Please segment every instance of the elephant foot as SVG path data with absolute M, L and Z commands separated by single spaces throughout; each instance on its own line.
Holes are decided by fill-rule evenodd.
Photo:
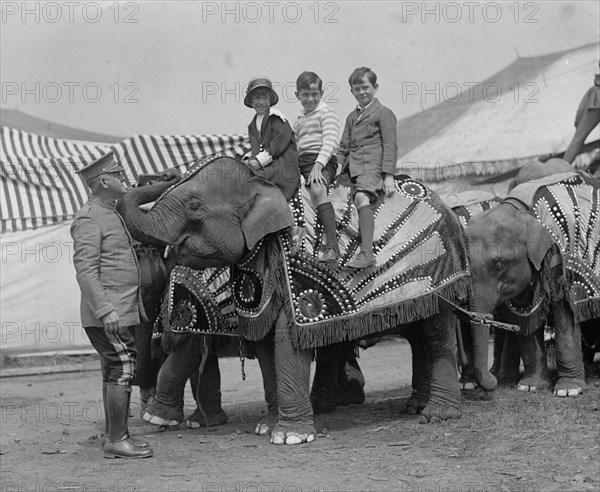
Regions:
M 468 373 L 464 371 L 459 380 L 459 388 L 462 390 L 473 390 L 477 388 L 477 383 L 474 377 L 470 371 Z
M 184 420 L 183 409 L 175 409 L 160 403 L 156 400 L 148 406 L 143 416 L 143 420 L 151 424 L 159 426 L 174 426 L 178 425 Z
M 499 374 L 497 378 L 498 385 L 506 387 L 507 386 L 515 386 L 519 380 L 519 375 L 509 375 Z
M 258 422 L 255 428 L 255 434 L 260 436 L 264 436 L 272 434 L 271 433 L 271 428 L 270 424 L 261 422 Z
M 428 400 L 426 396 L 413 392 L 410 397 L 407 401 L 406 406 L 406 412 L 410 415 L 415 415 L 422 412 L 425 407 L 427 406 Z
M 544 378 L 540 377 L 525 377 L 520 380 L 517 386 L 518 390 L 527 392 L 534 392 L 546 390 L 550 387 L 550 381 Z
M 306 428 L 299 431 L 297 430 L 287 430 L 278 424 L 271 434 L 271 443 L 277 445 L 294 445 L 313 442 L 316 437 L 316 431 L 312 425 L 306 426 Z
M 313 410 L 313 414 L 320 414 L 329 413 L 335 411 L 337 407 L 336 403 L 330 399 L 322 399 L 311 395 L 311 403 Z
M 586 383 L 582 379 L 570 378 L 560 378 L 554 388 L 554 395 L 561 397 L 572 397 L 577 396 L 581 394 L 585 391 L 586 387 Z
M 194 413 L 186 419 L 186 423 L 187 427 L 192 428 L 209 427 L 222 425 L 227 422 L 227 415 L 223 409 L 219 407 L 217 410 L 211 412 L 209 411 L 203 413 L 200 407 L 196 407 Z
M 154 387 L 149 388 L 140 388 L 140 414 L 143 416 L 146 412 L 147 408 L 155 402 L 156 391 Z
M 423 424 L 428 423 L 433 423 L 451 419 L 459 419 L 462 415 L 462 409 L 458 406 L 439 405 L 429 403 L 421 412 L 419 423 Z

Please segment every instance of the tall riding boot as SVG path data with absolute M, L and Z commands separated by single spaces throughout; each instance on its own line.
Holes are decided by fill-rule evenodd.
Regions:
M 108 438 L 103 447 L 105 458 L 143 458 L 152 456 L 153 452 L 149 447 L 143 448 L 136 446 L 133 440 L 129 438 L 128 429 L 129 405 L 131 390 L 131 386 L 113 384 L 109 384 L 107 388 L 106 399 L 108 412 L 109 430 Z

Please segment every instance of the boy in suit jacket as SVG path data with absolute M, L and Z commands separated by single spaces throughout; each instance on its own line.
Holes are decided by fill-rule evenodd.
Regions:
M 373 249 L 374 225 L 374 205 L 386 195 L 392 195 L 395 190 L 394 178 L 397 156 L 396 118 L 393 112 L 381 104 L 375 97 L 378 87 L 376 74 L 368 67 L 359 67 L 348 77 L 351 91 L 358 103 L 358 107 L 348 115 L 338 151 L 338 160 L 344 173 L 349 173 L 353 186 L 353 200 L 358 212 L 361 241 L 361 251 L 346 265 L 351 268 L 361 269 L 377 265 Z

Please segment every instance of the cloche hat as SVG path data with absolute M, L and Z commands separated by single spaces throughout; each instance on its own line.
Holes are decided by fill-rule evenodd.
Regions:
M 252 106 L 252 100 L 251 95 L 254 90 L 263 87 L 268 89 L 270 94 L 270 105 L 272 106 L 276 105 L 279 99 L 277 94 L 272 87 L 272 83 L 269 78 L 265 77 L 255 77 L 250 80 L 247 88 L 246 95 L 244 99 L 244 105 L 251 108 Z

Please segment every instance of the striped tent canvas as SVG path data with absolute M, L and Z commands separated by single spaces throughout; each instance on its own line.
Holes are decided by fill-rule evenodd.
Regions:
M 73 141 L 41 136 L 3 126 L 1 130 L 0 163 L 0 176 L 2 183 L 0 208 L 2 233 L 36 228 L 70 219 L 88 198 L 89 191 L 76 174 L 77 171 L 110 150 L 114 151 L 126 172 L 128 184 L 133 185 L 140 174 L 155 174 L 171 167 L 177 167 L 183 172 L 192 161 L 218 152 L 234 157 L 240 157 L 250 148 L 245 135 L 188 135 L 164 136 L 138 135 L 113 145 Z

